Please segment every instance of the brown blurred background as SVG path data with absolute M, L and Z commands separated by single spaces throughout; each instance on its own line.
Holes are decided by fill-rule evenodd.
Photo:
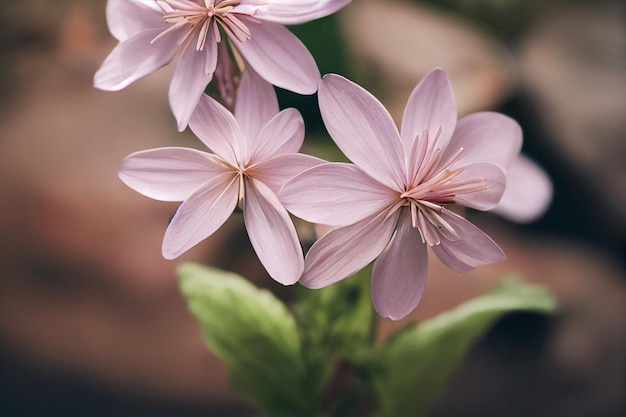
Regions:
M 167 223 L 178 205 L 149 200 L 124 186 L 116 175 L 122 158 L 133 151 L 159 146 L 199 146 L 191 133 L 178 134 L 166 100 L 170 68 L 148 76 L 118 94 L 93 89 L 92 75 L 116 43 L 105 28 L 105 0 L 2 0 L 0 14 L 0 416 L 249 416 L 249 408 L 229 390 L 225 369 L 206 349 L 178 291 L 174 270 L 181 261 L 199 261 L 239 273 L 288 297 L 288 293 L 267 278 L 247 241 L 240 216 L 233 217 L 218 233 L 172 263 L 161 259 L 160 246 Z M 425 297 L 410 319 L 430 317 L 486 290 L 511 271 L 553 289 L 563 309 L 556 318 L 517 315 L 503 319 L 471 353 L 432 416 L 620 416 L 625 410 L 625 285 L 622 264 L 626 198 L 624 156 L 626 104 L 624 5 L 617 1 L 472 1 L 356 0 L 337 16 L 294 29 L 316 55 L 322 72 L 340 72 L 356 80 L 378 96 L 398 118 L 415 83 L 434 66 L 443 66 L 452 78 L 461 114 L 488 109 L 505 112 L 520 121 L 525 131 L 525 151 L 539 162 L 555 181 L 554 203 L 544 218 L 532 225 L 518 226 L 488 214 L 473 214 L 473 220 L 490 233 L 509 255 L 509 261 L 460 275 L 434 263 Z M 304 98 L 280 92 L 281 103 L 298 106 L 307 119 L 308 149 L 322 153 L 327 144 L 313 97 Z M 381 322 L 381 338 L 404 323 Z

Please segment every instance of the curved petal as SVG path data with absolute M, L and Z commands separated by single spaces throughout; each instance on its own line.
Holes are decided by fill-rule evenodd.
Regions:
M 172 147 L 147 150 L 134 153 L 125 158 L 119 171 L 119 177 L 127 185 L 145 196 L 162 201 L 182 201 L 186 199 L 208 181 L 217 175 L 226 172 L 219 160 L 213 155 L 193 149 Z
M 106 17 L 109 30 L 114 37 L 119 41 L 123 41 L 133 36 L 146 29 L 158 29 L 162 31 L 166 30 L 169 25 L 165 21 L 161 12 L 145 2 L 124 0 L 108 0 L 106 7 Z
M 440 214 L 452 227 L 459 237 L 455 242 L 444 238 L 439 245 L 430 246 L 433 251 L 446 266 L 458 272 L 465 272 L 478 266 L 505 261 L 506 256 L 500 247 L 488 236 L 478 228 L 462 217 L 452 212 L 446 210 L 440 213 Z
M 272 84 L 299 94 L 314 94 L 317 90 L 321 77 L 314 59 L 303 43 L 284 26 L 269 22 L 256 23 L 246 18 L 242 17 L 251 33 L 251 38 L 243 42 L 236 39 L 231 39 L 248 63 L 259 75 Z
M 248 175 L 262 182 L 272 190 L 277 196 L 283 186 L 292 178 L 309 168 L 326 163 L 327 161 L 305 154 L 294 153 L 292 154 L 283 154 L 254 165 L 247 170 Z
M 202 95 L 194 112 L 189 122 L 189 127 L 193 132 L 207 147 L 234 167 L 238 166 L 240 152 L 239 147 L 239 143 L 241 135 L 236 121 L 233 115 L 225 108 L 215 100 L 206 95 Z
M 245 182 L 245 192 L 243 213 L 249 237 L 253 247 L 259 259 L 273 279 L 284 285 L 291 285 L 297 282 L 303 272 L 304 262 L 302 251 L 295 228 L 287 212 L 272 191 L 262 183 L 253 179 Z
M 295 2 L 292 0 L 271 0 L 266 7 L 261 6 L 255 10 L 254 17 L 260 20 L 276 22 L 287 25 L 291 25 L 303 23 L 323 17 L 327 16 L 334 13 L 352 1 L 350 0 L 306 0 Z M 242 4 L 247 3 L 244 0 Z
M 283 110 L 272 119 L 254 136 L 249 138 L 247 147 L 250 154 L 250 164 L 260 162 L 281 154 L 292 153 L 297 153 L 303 143 L 305 132 L 303 119 L 298 110 L 292 108 Z
M 452 138 L 443 153 L 441 161 L 445 163 L 463 148 L 461 155 L 453 166 L 460 166 L 474 162 L 490 162 L 501 166 L 506 169 L 514 158 L 519 154 L 522 144 L 522 130 L 516 121 L 505 115 L 493 112 L 481 112 L 469 115 L 459 120 Z
M 217 176 L 203 186 L 186 199 L 178 209 L 166 231 L 162 248 L 163 255 L 167 260 L 176 258 L 215 232 L 231 215 L 237 204 L 239 192 L 238 175 L 228 172 Z
M 552 198 L 553 188 L 550 180 L 544 171 L 531 160 L 521 154 L 510 163 L 507 173 L 507 181 L 504 193 L 498 205 L 493 211 L 508 219 L 522 223 L 531 222 L 543 215 L 549 206 Z
M 490 163 L 472 163 L 463 167 L 463 171 L 451 181 L 450 187 L 470 191 L 456 193 L 455 200 L 456 203 L 482 211 L 490 210 L 497 206 L 504 192 L 507 181 L 507 177 L 504 171 L 500 166 Z M 478 191 L 472 191 L 472 189 L 478 189 Z
M 332 74 L 325 76 L 320 86 L 318 94 L 320 111 L 325 125 L 330 135 L 341 150 L 349 159 L 370 176 L 380 182 L 400 191 L 404 191 L 405 177 L 405 158 L 402 144 L 393 120 L 385 108 L 374 96 L 358 85 L 338 75 Z
M 176 33 L 172 32 L 152 43 L 153 39 L 160 34 L 161 29 L 150 29 L 141 32 L 117 45 L 109 55 L 94 76 L 94 87 L 108 91 L 119 91 L 138 79 L 160 68 L 170 62 L 176 53 L 178 46 L 177 42 L 178 38 Z
M 435 146 L 441 150 L 445 149 L 455 129 L 457 118 L 457 110 L 455 96 L 450 82 L 445 72 L 439 68 L 435 68 L 422 79 L 412 92 L 407 103 L 402 120 L 401 133 L 402 141 L 408 155 L 418 135 L 422 138 L 424 129 L 427 129 L 429 140 L 429 149 L 433 149 L 434 143 L 438 129 L 442 129 Z
M 324 287 L 351 276 L 372 262 L 384 249 L 388 245 L 398 220 L 398 211 L 390 216 L 384 213 L 369 217 L 352 225 L 331 230 L 316 242 L 310 249 L 305 258 L 305 267 L 303 275 L 300 281 L 304 286 L 315 289 Z
M 375 309 L 381 316 L 396 320 L 403 318 L 415 308 L 421 299 L 427 281 L 428 271 L 428 255 L 426 246 L 422 241 L 418 230 L 413 227 L 408 210 L 403 210 L 398 225 L 396 232 L 390 243 L 375 262 L 373 267 L 371 279 L 371 289 L 372 301 Z
M 186 128 L 193 113 L 206 87 L 211 80 L 217 64 L 217 56 L 218 50 L 213 31 L 208 29 L 205 49 L 197 51 L 193 44 L 189 44 L 184 50 L 177 63 L 175 71 L 172 78 L 169 90 L 169 100 L 172 111 L 177 121 L 178 129 L 181 133 Z
M 276 94 L 272 85 L 260 76 L 251 68 L 247 68 L 242 76 L 241 82 L 237 91 L 237 96 L 235 104 L 234 114 L 244 137 L 255 138 L 258 133 L 275 115 L 279 113 L 279 106 Z
M 295 215 L 310 222 L 338 226 L 345 226 L 361 220 L 373 214 L 382 212 L 386 208 L 392 206 L 399 198 L 398 193 L 372 179 L 357 167 L 351 164 L 341 163 L 327 163 L 309 169 L 291 179 L 280 191 L 279 198 L 286 208 Z

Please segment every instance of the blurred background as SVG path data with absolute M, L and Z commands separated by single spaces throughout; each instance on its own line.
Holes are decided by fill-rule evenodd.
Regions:
M 116 43 L 106 29 L 105 0 L 2 0 L 0 12 L 0 416 L 250 416 L 248 406 L 229 390 L 225 368 L 204 346 L 199 331 L 178 291 L 174 268 L 182 261 L 197 261 L 234 271 L 288 298 L 290 290 L 274 285 L 253 255 L 240 217 L 234 216 L 220 231 L 176 261 L 164 261 L 159 253 L 164 231 L 178 204 L 155 202 L 125 187 L 116 175 L 122 159 L 130 152 L 160 146 L 199 146 L 192 133 L 178 134 L 166 100 L 171 67 L 140 80 L 118 94 L 93 89 L 92 76 Z M 337 15 L 293 28 L 316 57 L 322 73 L 335 72 L 348 76 L 376 94 L 398 120 L 413 86 L 434 66 L 444 67 L 452 79 L 461 115 L 485 109 L 503 112 L 519 121 L 525 132 L 524 152 L 536 160 L 554 180 L 554 201 L 544 218 L 530 225 L 516 225 L 486 213 L 471 213 L 472 219 L 503 247 L 510 260 L 459 275 L 434 262 L 423 301 L 407 321 L 431 317 L 488 289 L 510 272 L 551 288 L 561 302 L 561 312 L 554 318 L 520 315 L 506 317 L 473 349 L 432 416 L 621 416 L 625 411 L 626 293 L 623 265 L 626 194 L 625 142 L 626 102 L 626 38 L 623 2 L 608 0 L 355 0 Z M 325 156 L 331 146 L 320 120 L 315 97 L 302 97 L 279 91 L 282 107 L 298 106 L 307 121 L 307 151 Z M 381 339 L 405 322 L 380 321 Z

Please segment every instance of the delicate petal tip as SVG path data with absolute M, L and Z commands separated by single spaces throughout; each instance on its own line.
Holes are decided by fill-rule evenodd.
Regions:
M 274 22 L 286 25 L 291 25 L 304 23 L 333 14 L 350 3 L 351 0 L 311 0 L 304 2 L 297 2 L 300 4 L 294 4 L 293 0 L 274 0 L 266 6 L 258 6 L 254 15 L 255 18 L 266 21 Z

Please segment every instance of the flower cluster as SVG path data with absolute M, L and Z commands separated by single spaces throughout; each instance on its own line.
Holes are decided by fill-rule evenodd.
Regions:
M 180 131 L 188 126 L 211 152 L 175 147 L 139 151 L 124 159 L 119 177 L 137 192 L 162 201 L 183 201 L 165 232 L 163 256 L 172 260 L 215 232 L 239 206 L 253 247 L 270 276 L 286 286 L 298 282 L 310 288 L 320 288 L 349 277 L 374 261 L 371 284 L 373 305 L 380 315 L 398 320 L 415 308 L 421 297 L 428 275 L 428 248 L 449 268 L 461 272 L 506 259 L 504 253 L 489 237 L 461 216 L 462 208 L 493 210 L 518 221 L 531 221 L 545 210 L 551 194 L 550 182 L 536 165 L 520 155 L 522 132 L 516 121 L 497 113 L 477 113 L 458 120 L 452 87 L 443 69 L 434 69 L 415 87 L 406 107 L 399 132 L 385 107 L 365 89 L 338 75 L 321 76 L 309 51 L 282 25 L 300 23 L 336 12 L 350 0 L 109 0 L 107 8 L 108 25 L 119 42 L 95 76 L 95 86 L 108 90 L 119 90 L 176 58 L 177 62 L 168 97 Z M 304 120 L 294 108 L 280 111 L 272 84 L 303 94 L 318 93 L 320 111 L 330 136 L 352 163 L 331 163 L 298 152 L 304 140 Z M 307 221 L 328 226 L 329 231 L 318 239 L 305 256 L 288 212 Z M 222 104 L 202 92 L 216 74 Z

